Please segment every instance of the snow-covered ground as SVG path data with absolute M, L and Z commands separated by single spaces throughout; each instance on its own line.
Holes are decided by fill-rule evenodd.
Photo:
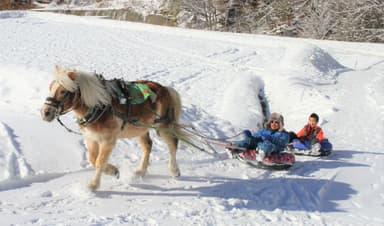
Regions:
M 13 12 L 1 11 L 0 16 L 0 225 L 251 225 L 384 225 L 384 44 L 334 42 L 240 34 L 207 32 L 124 22 L 35 12 Z M 264 120 L 258 95 L 266 98 L 269 112 L 276 111 L 284 114 L 286 130 L 297 131 L 304 125 L 310 113 L 317 112 L 320 116 L 320 123 L 335 149 L 331 156 L 323 158 L 297 156 L 297 163 L 289 171 L 271 171 L 252 168 L 230 158 L 222 147 L 215 147 L 219 154 L 214 156 L 183 145 L 179 148 L 178 159 L 182 175 L 177 179 L 170 178 L 167 167 L 168 154 L 165 146 L 153 132 L 154 146 L 148 175 L 141 179 L 132 178 L 132 173 L 138 165 L 141 153 L 136 140 L 120 140 L 109 160 L 120 168 L 121 176 L 119 180 L 103 175 L 100 190 L 94 193 L 88 191 L 86 184 L 93 174 L 82 137 L 68 132 L 56 122 L 46 123 L 41 120 L 39 111 L 47 95 L 55 64 L 61 64 L 73 68 L 101 73 L 108 78 L 149 79 L 174 87 L 181 95 L 183 102 L 182 123 L 193 125 L 203 135 L 219 138 L 232 136 L 244 129 L 257 130 Z M 73 114 L 62 118 L 70 128 L 77 129 Z

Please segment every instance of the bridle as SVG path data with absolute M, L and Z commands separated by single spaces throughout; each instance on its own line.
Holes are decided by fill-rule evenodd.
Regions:
M 56 113 L 56 117 L 64 114 L 68 112 L 63 112 L 64 110 L 64 106 L 67 100 L 68 99 L 69 99 L 71 93 L 68 90 L 64 95 L 64 97 L 60 100 L 55 99 L 57 98 L 51 97 L 47 97 L 46 100 L 45 104 L 55 108 L 57 109 Z
M 60 120 L 60 116 L 65 114 L 71 111 L 76 104 L 77 103 L 73 103 L 71 108 L 64 112 L 64 106 L 66 102 L 70 99 L 71 95 L 74 95 L 74 100 L 75 98 L 78 102 L 78 95 L 79 91 L 73 92 L 71 92 L 67 90 L 65 90 L 65 93 L 62 99 L 60 100 L 54 97 L 47 97 L 45 101 L 45 104 L 52 107 L 57 109 L 55 113 L 55 117 L 56 119 L 59 123 L 61 125 L 69 132 L 81 135 L 81 133 L 75 131 L 69 128 Z
M 74 96 L 76 99 L 77 94 L 77 90 L 76 92 L 72 92 L 67 90 L 65 90 L 64 96 L 59 101 L 57 98 L 53 97 L 46 97 L 45 104 L 52 107 L 57 109 L 55 116 L 56 118 L 67 113 L 73 109 L 71 108 L 66 111 L 64 111 L 64 106 L 68 101 L 72 95 L 76 95 Z M 75 104 L 76 103 L 72 104 L 75 105 Z

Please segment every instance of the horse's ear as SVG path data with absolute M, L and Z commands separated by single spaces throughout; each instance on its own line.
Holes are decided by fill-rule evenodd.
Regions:
M 76 76 L 76 75 L 75 71 L 71 71 L 67 73 L 68 77 L 72 80 L 75 80 Z

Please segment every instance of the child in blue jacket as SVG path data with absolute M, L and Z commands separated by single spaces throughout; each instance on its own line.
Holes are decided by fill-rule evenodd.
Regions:
M 240 153 L 239 157 L 243 158 L 249 161 L 263 161 L 267 157 L 273 152 L 280 152 L 285 149 L 289 142 L 289 134 L 284 128 L 284 120 L 282 115 L 276 112 L 271 114 L 268 121 L 264 125 L 265 128 L 261 129 L 257 132 L 252 135 L 250 131 L 246 129 L 243 133 L 245 137 L 243 140 L 235 142 L 234 145 L 239 147 L 243 147 L 247 149 L 247 151 Z

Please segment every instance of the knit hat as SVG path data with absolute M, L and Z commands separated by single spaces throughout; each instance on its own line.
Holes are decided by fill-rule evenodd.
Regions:
M 269 117 L 268 121 L 265 123 L 264 127 L 268 129 L 271 129 L 270 125 L 271 121 L 278 121 L 279 123 L 279 131 L 283 131 L 284 129 L 284 119 L 282 115 L 278 113 L 274 112 L 275 113 L 272 113 Z

